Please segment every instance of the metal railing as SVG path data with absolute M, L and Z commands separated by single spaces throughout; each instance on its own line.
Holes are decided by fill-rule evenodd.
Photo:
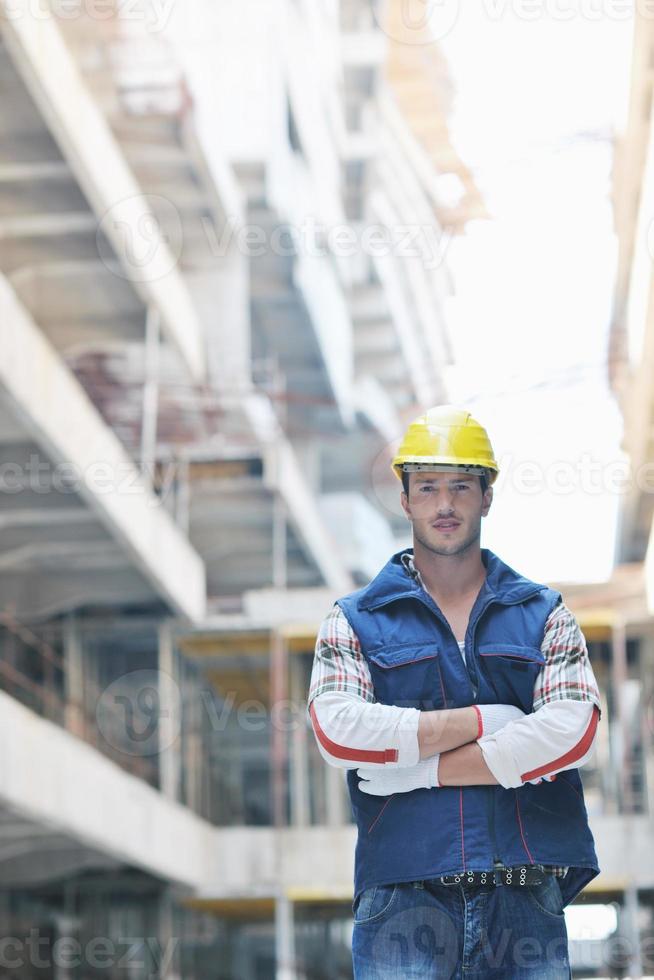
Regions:
M 67 692 L 67 668 L 64 656 L 57 646 L 59 639 L 54 626 L 43 626 L 39 635 L 38 627 L 31 628 L 20 622 L 9 609 L 0 610 L 0 689 L 44 718 L 60 726 L 93 746 L 126 770 L 153 785 L 158 784 L 158 767 L 155 760 L 121 752 L 117 744 L 111 744 L 97 726 L 96 707 L 104 691 L 87 674 L 84 678 L 84 700 L 73 699 Z

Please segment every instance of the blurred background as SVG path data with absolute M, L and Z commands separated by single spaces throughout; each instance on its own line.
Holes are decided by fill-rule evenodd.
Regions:
M 654 544 L 654 129 L 654 5 L 616 0 L 486 0 L 476 5 L 421 0 L 0 0 L 0 806 L 0 978 L 57 980 L 332 980 L 349 977 L 354 832 L 342 773 L 323 764 L 306 721 L 305 704 L 316 630 L 336 597 L 370 580 L 392 553 L 410 543 L 389 461 L 406 424 L 428 406 L 450 401 L 469 408 L 490 433 L 501 470 L 481 541 L 524 574 L 560 588 L 583 628 L 605 705 L 595 758 L 582 772 L 602 873 L 566 912 L 576 977 L 654 977 Z

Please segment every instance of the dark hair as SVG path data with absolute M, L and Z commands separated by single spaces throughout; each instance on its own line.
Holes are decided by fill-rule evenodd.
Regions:
M 402 470 L 401 475 L 402 484 L 404 491 L 407 496 L 409 495 L 409 490 L 410 472 Z M 482 492 L 482 496 L 488 487 L 488 477 L 484 474 L 480 474 L 479 477 Z

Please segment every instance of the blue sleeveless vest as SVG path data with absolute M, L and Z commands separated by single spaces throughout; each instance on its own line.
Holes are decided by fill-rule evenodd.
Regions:
M 370 670 L 377 702 L 428 710 L 491 703 L 514 704 L 526 712 L 532 711 L 534 682 L 545 661 L 540 649 L 547 617 L 561 598 L 559 593 L 519 575 L 486 548 L 480 551 L 487 574 L 470 616 L 465 638 L 465 665 L 449 624 L 431 597 L 404 569 L 399 551 L 368 586 L 337 601 L 359 639 Z M 421 789 L 380 799 L 359 791 L 356 770 L 347 771 L 348 787 L 358 831 L 355 864 L 355 896 L 370 886 L 419 880 L 469 870 L 489 870 L 497 860 L 506 866 L 530 864 L 569 865 L 569 872 L 559 881 L 566 905 L 599 871 L 578 769 L 560 772 L 555 781 L 507 789 L 494 785 Z

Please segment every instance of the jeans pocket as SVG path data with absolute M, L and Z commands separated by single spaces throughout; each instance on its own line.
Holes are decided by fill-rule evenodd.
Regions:
M 550 874 L 546 874 L 545 879 L 541 884 L 525 886 L 528 892 L 529 898 L 539 911 L 547 915 L 560 919 L 564 919 L 564 904 L 560 887 L 556 876 Z
M 355 924 L 361 924 L 374 921 L 382 917 L 391 908 L 396 896 L 398 886 L 392 884 L 373 886 L 363 890 L 353 905 L 353 915 Z

